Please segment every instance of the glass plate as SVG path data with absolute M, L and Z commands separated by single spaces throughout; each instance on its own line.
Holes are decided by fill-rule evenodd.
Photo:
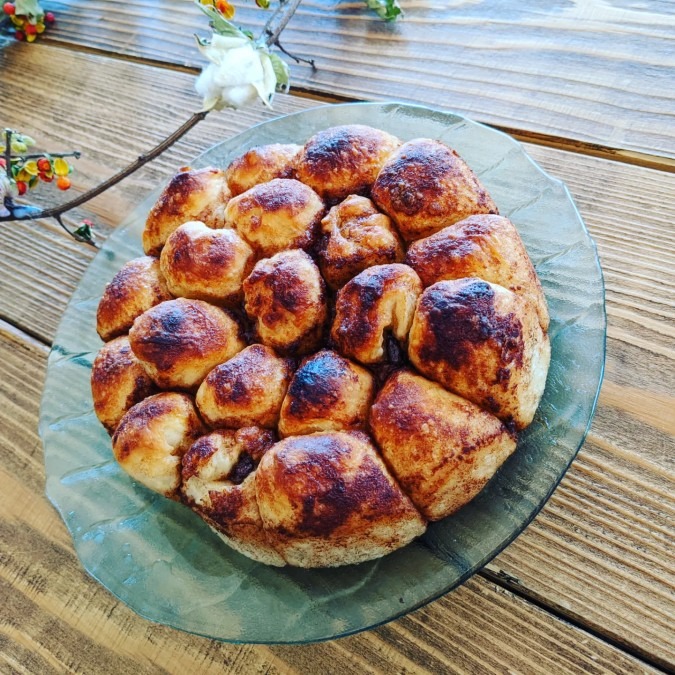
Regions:
M 58 509 L 72 535 L 77 553 L 88 573 L 143 617 L 187 631 L 231 642 L 311 642 L 346 635 L 389 621 L 433 600 L 467 579 L 515 538 L 542 508 L 575 456 L 590 424 L 602 378 L 605 349 L 604 286 L 596 249 L 564 184 L 543 172 L 511 137 L 453 114 L 408 105 L 379 103 L 324 106 L 263 123 L 206 151 L 193 166 L 222 165 L 254 145 L 276 142 L 302 143 L 316 131 L 338 124 L 363 123 L 384 129 L 406 140 L 422 136 L 439 139 L 457 149 L 486 185 L 503 214 L 513 219 L 535 264 L 547 296 L 551 317 L 552 360 L 546 390 L 533 424 L 521 435 L 517 450 L 477 498 L 453 516 L 432 525 L 420 540 L 379 560 L 343 568 L 318 570 L 266 567 L 230 550 L 192 511 L 146 490 L 125 474 L 112 458 L 110 439 L 94 415 L 89 383 L 92 360 L 101 343 L 95 332 L 95 311 L 104 286 L 125 261 L 142 254 L 141 237 L 144 218 L 158 194 L 151 194 L 105 244 L 84 275 L 65 312 L 49 360 L 39 426 L 45 452 L 48 497 Z

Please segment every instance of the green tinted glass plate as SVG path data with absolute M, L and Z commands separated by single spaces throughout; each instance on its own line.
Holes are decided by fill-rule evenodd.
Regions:
M 513 540 L 539 511 L 561 479 L 583 441 L 592 417 L 603 371 L 605 344 L 604 287 L 596 250 L 565 186 L 542 171 L 511 137 L 456 115 L 402 104 L 351 104 L 320 107 L 266 122 L 211 148 L 194 162 L 194 166 L 223 166 L 252 146 L 275 142 L 303 143 L 314 132 L 338 124 L 361 123 L 379 127 L 406 140 L 423 136 L 442 140 L 458 150 L 485 183 L 502 212 L 514 221 L 536 266 L 548 300 L 551 316 L 552 361 L 545 394 L 533 424 L 522 434 L 516 452 L 475 500 L 451 517 L 431 525 L 422 539 L 377 561 L 337 569 L 309 570 L 265 567 L 227 548 L 190 510 L 150 492 L 123 473 L 112 458 L 110 439 L 93 414 L 89 382 L 92 360 L 101 343 L 95 332 L 95 311 L 104 286 L 125 261 L 142 254 L 141 237 L 144 218 L 158 194 L 152 194 L 110 238 L 85 273 L 66 310 L 50 356 L 39 429 L 44 443 L 48 496 L 63 516 L 85 570 L 143 617 L 187 631 L 233 642 L 308 642 L 345 635 L 389 621 L 436 598 L 463 582 Z

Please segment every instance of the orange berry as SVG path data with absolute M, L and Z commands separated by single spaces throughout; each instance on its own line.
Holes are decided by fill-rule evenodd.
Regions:
M 51 164 L 49 160 L 45 157 L 44 157 L 37 160 L 37 167 L 40 172 L 46 172 L 51 171 Z
M 71 186 L 71 181 L 66 177 L 62 176 L 58 178 L 56 183 L 58 188 L 61 190 L 68 190 Z

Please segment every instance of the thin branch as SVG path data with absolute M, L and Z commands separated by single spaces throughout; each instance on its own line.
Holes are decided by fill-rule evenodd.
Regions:
M 279 5 L 267 22 L 264 27 L 261 36 L 265 36 L 265 41 L 268 46 L 275 45 L 282 31 L 283 31 L 300 4 L 301 0 L 280 0 Z
M 312 70 L 316 70 L 315 60 L 297 56 L 284 48 L 281 43 L 278 37 L 274 44 L 280 51 L 298 63 L 305 63 L 311 66 Z
M 79 159 L 82 153 L 79 151 L 71 151 L 73 152 L 60 153 L 50 152 L 31 154 L 23 155 L 15 157 L 14 161 L 20 160 L 23 161 L 35 159 L 39 159 L 48 156 L 54 158 L 60 158 L 73 157 Z
M 13 133 L 11 129 L 5 129 L 5 149 L 4 156 L 6 165 L 5 166 L 5 171 L 8 178 L 10 178 L 11 166 L 11 138 Z

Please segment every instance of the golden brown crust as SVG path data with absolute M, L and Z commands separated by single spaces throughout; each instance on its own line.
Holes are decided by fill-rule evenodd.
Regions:
M 242 281 L 248 276 L 255 262 L 253 251 L 247 243 L 232 229 L 211 229 L 199 221 L 192 221 L 182 225 L 169 236 L 160 256 L 161 271 L 172 295 L 208 301 L 218 304 L 233 305 L 242 299 Z
M 279 422 L 279 431 L 282 436 L 305 434 L 323 431 L 345 431 L 363 429 L 366 421 L 374 390 L 373 376 L 366 369 L 344 358 L 332 350 L 322 350 L 304 361 L 293 376 L 281 409 L 281 416 Z
M 385 339 L 387 330 L 400 342 L 405 342 L 412 320 L 416 300 L 422 290 L 422 285 L 416 273 L 408 266 L 401 264 L 392 264 L 371 267 L 357 275 L 340 290 L 337 297 L 331 339 L 342 353 L 365 364 L 379 363 L 387 359 Z
M 275 179 L 266 183 L 257 185 L 229 201 L 225 214 L 228 225 L 235 228 L 259 256 L 271 256 L 281 251 L 298 248 L 307 249 L 312 247 L 316 239 L 318 226 L 324 211 L 324 205 L 320 198 L 310 187 L 292 179 Z
M 234 160 L 225 171 L 229 189 L 234 197 L 259 184 L 264 183 L 276 178 L 294 178 L 295 169 L 302 146 L 291 144 L 272 144 L 253 148 Z
M 91 385 L 95 414 L 111 435 L 126 412 L 138 402 L 156 392 L 155 385 L 133 353 L 127 336 L 120 336 L 107 343 L 97 354 L 92 365 Z
M 404 144 L 387 161 L 378 175 L 372 190 L 372 197 L 378 206 L 394 220 L 400 233 L 407 242 L 427 236 L 470 215 L 482 213 L 497 213 L 497 207 L 474 173 L 455 151 L 440 142 L 428 139 L 415 139 Z
M 182 458 L 182 499 L 211 526 L 232 548 L 258 561 L 275 566 L 284 566 L 284 560 L 269 543 L 262 525 L 255 492 L 255 470 L 262 456 L 275 442 L 273 432 L 255 427 L 249 427 L 236 430 L 220 430 L 199 438 Z
M 335 203 L 351 194 L 363 194 L 368 192 L 385 161 L 400 144 L 400 140 L 381 130 L 366 126 L 354 124 L 332 127 L 316 134 L 308 140 L 298 161 L 297 174 L 298 179 L 310 186 L 325 199 Z
M 322 236 L 319 251 L 320 269 L 330 288 L 338 289 L 363 270 L 374 265 L 402 262 L 404 257 L 404 250 L 400 239 L 392 225 L 389 217 L 376 210 L 371 200 L 365 197 L 351 195 L 339 204 L 333 207 L 322 221 Z
M 321 339 L 327 315 L 325 284 L 315 263 L 304 251 L 292 250 L 279 253 L 270 258 L 259 261 L 248 278 L 244 281 L 245 309 L 248 315 L 256 321 L 256 330 L 261 342 L 286 355 L 303 355 L 314 350 Z
M 228 312 L 202 301 L 179 298 L 161 304 L 147 311 L 136 320 L 129 334 L 131 348 L 148 373 L 160 388 L 196 389 L 211 369 L 229 359 L 246 346 L 240 335 L 240 327 Z
M 419 298 L 409 336 L 409 355 L 412 363 L 421 373 L 491 412 L 517 429 L 522 429 L 531 422 L 544 389 L 550 356 L 549 339 L 542 331 L 535 313 L 527 300 L 502 287 L 477 278 L 468 278 L 454 281 L 441 281 L 427 288 Z
M 181 458 L 191 445 L 205 431 L 189 395 L 172 392 L 162 392 L 143 400 L 134 406 L 124 415 L 113 436 L 113 454 L 122 468 L 136 480 L 152 490 L 176 500 L 181 481 Z
M 367 436 L 360 432 L 331 432 L 292 437 L 279 442 L 263 456 L 255 476 L 256 492 L 261 517 L 269 539 L 288 564 L 305 567 L 333 566 L 357 563 L 384 555 L 406 544 L 425 531 L 425 521 L 392 478 Z
M 463 220 L 411 245 L 407 252 L 406 261 L 418 274 L 425 288 L 439 281 L 473 277 L 478 277 L 506 288 L 529 299 L 536 309 L 542 330 L 548 330 L 549 318 L 545 297 L 535 270 L 514 224 L 507 218 L 495 215 L 476 215 Z
M 424 516 L 432 521 L 446 517 L 473 499 L 516 447 L 516 438 L 497 418 L 472 403 L 409 371 L 399 371 L 390 378 L 378 395 L 372 409 L 370 420 L 371 429 L 389 468 L 405 492 Z
M 276 428 L 279 420 L 280 409 L 293 372 L 292 362 L 288 359 L 278 357 L 271 348 L 256 343 L 244 349 L 228 361 L 214 368 L 202 383 L 197 393 L 196 402 L 203 419 L 212 427 L 222 427 L 237 428 L 248 426 L 256 426 Z
M 159 303 L 172 298 L 160 269 L 159 259 L 149 256 L 143 256 L 126 262 L 106 286 L 97 310 L 97 332 L 102 339 L 106 341 L 128 332 L 136 318 L 144 312 Z
M 173 176 L 148 215 L 143 235 L 143 248 L 147 254 L 158 255 L 170 234 L 182 224 L 189 221 L 200 221 L 212 228 L 221 228 L 225 226 L 224 211 L 230 196 L 224 171 L 214 168 L 199 169 L 180 172 Z

